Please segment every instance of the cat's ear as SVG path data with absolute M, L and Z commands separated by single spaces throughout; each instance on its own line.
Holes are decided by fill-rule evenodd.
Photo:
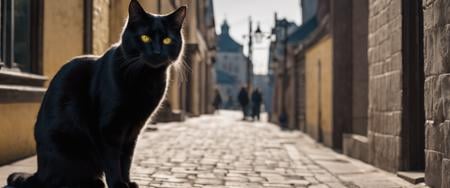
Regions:
M 145 10 L 142 7 L 138 1 L 139 0 L 131 0 L 129 6 L 129 17 L 130 21 L 138 21 L 142 19 L 146 14 Z
M 167 17 L 174 28 L 179 29 L 181 29 L 182 26 L 187 13 L 187 6 L 181 6 L 176 10 L 169 14 Z

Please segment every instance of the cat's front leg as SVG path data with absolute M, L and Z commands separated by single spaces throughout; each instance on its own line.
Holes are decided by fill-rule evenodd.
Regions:
M 123 147 L 122 157 L 121 158 L 122 176 L 125 182 L 127 182 L 130 188 L 138 188 L 138 185 L 130 180 L 130 170 L 134 153 L 134 151 L 136 143 L 137 135 L 136 138 L 132 138 L 130 141 L 125 143 Z
M 107 183 L 109 188 L 129 188 L 128 184 L 124 180 L 122 176 L 121 161 L 121 156 L 124 139 L 125 135 L 120 131 L 113 131 L 116 130 L 113 126 L 107 126 L 106 128 L 102 128 L 103 140 L 103 157 L 104 169 Z
M 126 137 L 126 141 L 123 146 L 122 153 L 121 162 L 122 172 L 122 176 L 125 182 L 127 182 L 130 188 L 136 188 L 140 187 L 135 182 L 131 182 L 130 177 L 130 171 L 134 154 L 135 149 L 139 134 L 140 134 L 142 128 L 145 123 L 145 121 L 141 121 L 143 122 L 132 123 L 129 125 L 130 129 Z

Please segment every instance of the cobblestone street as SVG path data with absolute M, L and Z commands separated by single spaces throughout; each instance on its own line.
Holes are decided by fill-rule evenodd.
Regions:
M 308 187 L 315 188 L 330 187 L 334 188 L 347 187 L 414 187 L 396 176 L 379 170 L 371 166 L 336 153 L 316 143 L 312 139 L 297 131 L 281 131 L 276 126 L 266 123 L 241 122 L 239 113 L 226 111 L 222 111 L 220 115 L 212 116 L 205 116 L 190 119 L 182 123 L 159 124 L 157 131 L 145 131 L 142 136 L 137 147 L 132 173 L 133 179 L 143 187 L 281 187 Z M 0 180 L 4 182 L 7 175 L 14 171 L 35 171 L 35 157 L 16 163 L 0 168 Z

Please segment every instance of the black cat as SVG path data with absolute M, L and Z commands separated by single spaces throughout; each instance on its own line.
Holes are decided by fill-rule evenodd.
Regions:
M 108 188 L 133 188 L 138 187 L 136 183 L 130 182 L 129 172 L 137 139 L 140 132 L 149 116 L 157 109 L 166 92 L 167 86 L 168 68 L 175 65 L 183 50 L 183 39 L 181 30 L 186 14 L 186 7 L 182 7 L 168 15 L 160 16 L 146 13 L 137 0 L 131 0 L 129 7 L 129 18 L 119 43 L 111 47 L 105 54 L 100 57 L 89 56 L 77 57 L 62 67 L 52 81 L 42 103 L 35 128 L 35 136 L 37 147 L 38 170 L 35 174 L 13 173 L 8 178 L 8 186 L 19 188 L 52 188 L 69 187 L 88 188 L 105 187 L 102 178 L 105 173 Z

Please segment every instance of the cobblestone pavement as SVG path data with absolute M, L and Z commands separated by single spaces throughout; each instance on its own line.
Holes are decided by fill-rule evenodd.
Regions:
M 133 179 L 143 187 L 209 187 L 213 188 L 226 187 L 265 187 L 282 188 L 305 187 L 315 188 L 368 187 L 386 188 L 391 187 L 417 187 L 406 182 L 392 174 L 384 172 L 371 166 L 336 153 L 316 143 L 307 136 L 297 131 L 280 131 L 276 126 L 266 123 L 256 123 L 240 121 L 239 113 L 224 111 L 219 116 L 205 116 L 190 119 L 182 123 L 173 123 L 158 125 L 158 131 L 144 131 L 137 147 L 132 173 Z M 35 171 L 35 158 L 30 158 L 20 162 L 0 168 L 0 181 L 4 182 L 5 176 L 12 171 Z

